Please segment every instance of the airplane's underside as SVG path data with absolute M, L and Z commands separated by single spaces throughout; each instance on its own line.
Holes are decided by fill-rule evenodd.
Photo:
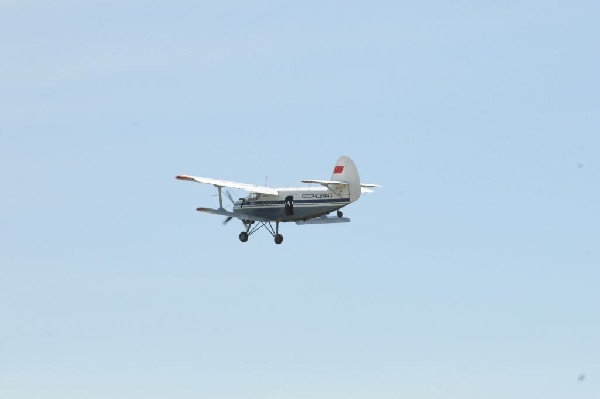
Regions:
M 273 221 L 287 222 L 308 219 L 318 217 L 336 211 L 350 203 L 349 199 L 340 199 L 336 200 L 330 200 L 308 201 L 310 200 L 289 202 L 283 201 L 265 201 L 257 202 L 237 201 L 234 207 L 234 212 Z
M 300 200 L 294 201 L 289 198 L 283 201 L 249 201 L 245 199 L 236 202 L 233 211 L 244 223 L 246 230 L 240 233 L 239 238 L 241 242 L 246 242 L 251 234 L 263 227 L 274 237 L 276 243 L 279 244 L 283 241 L 283 237 L 279 232 L 279 222 L 295 222 L 299 224 L 310 223 L 317 223 L 346 222 L 350 219 L 343 218 L 343 214 L 338 210 L 350 203 L 349 198 L 318 200 Z M 337 218 L 327 218 L 326 215 L 337 210 Z M 273 221 L 276 227 L 271 226 Z

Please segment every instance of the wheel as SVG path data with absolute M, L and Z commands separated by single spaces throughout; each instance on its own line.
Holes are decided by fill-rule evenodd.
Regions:
M 276 234 L 274 238 L 276 244 L 280 245 L 283 241 L 283 236 L 280 234 Z
M 248 234 L 246 232 L 242 232 L 239 234 L 239 238 L 241 242 L 247 242 L 248 240 Z
M 337 216 L 338 218 L 342 218 L 343 216 L 343 212 L 342 212 L 338 210 L 337 212 Z

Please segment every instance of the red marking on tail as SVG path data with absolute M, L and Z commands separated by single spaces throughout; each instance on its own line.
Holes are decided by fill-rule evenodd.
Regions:
M 344 168 L 344 166 L 335 166 L 333 173 L 336 174 L 342 173 Z

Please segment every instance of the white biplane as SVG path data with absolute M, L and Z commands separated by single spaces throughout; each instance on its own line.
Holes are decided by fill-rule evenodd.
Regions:
M 349 222 L 350 218 L 344 217 L 340 209 L 349 204 L 359 199 L 361 193 L 372 192 L 372 188 L 381 186 L 374 184 L 367 184 L 361 183 L 357 169 L 353 161 L 348 156 L 342 156 L 336 161 L 331 180 L 302 180 L 303 183 L 312 183 L 319 184 L 323 187 L 277 188 L 221 180 L 210 178 L 182 175 L 175 177 L 178 179 L 213 185 L 218 189 L 219 205 L 217 209 L 200 207 L 197 211 L 218 215 L 225 216 L 224 225 L 233 218 L 239 218 L 243 223 L 246 229 L 239 234 L 240 241 L 244 242 L 248 241 L 249 236 L 264 226 L 274 238 L 275 243 L 280 245 L 283 241 L 283 237 L 279 232 L 279 222 L 294 222 L 298 224 L 319 224 Z M 229 199 L 233 204 L 233 211 L 228 211 L 223 206 L 222 187 L 242 189 L 250 193 L 247 197 L 234 201 L 230 193 L 225 191 Z M 335 210 L 336 216 L 326 216 Z M 275 222 L 275 228 L 271 225 Z

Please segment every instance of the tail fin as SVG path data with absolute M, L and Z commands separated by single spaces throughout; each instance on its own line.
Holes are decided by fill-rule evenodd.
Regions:
M 361 191 L 361 185 L 358 171 L 353 161 L 348 156 L 341 156 L 337 161 L 334 168 L 331 180 L 344 182 L 349 184 L 350 201 L 356 201 L 360 197 Z

